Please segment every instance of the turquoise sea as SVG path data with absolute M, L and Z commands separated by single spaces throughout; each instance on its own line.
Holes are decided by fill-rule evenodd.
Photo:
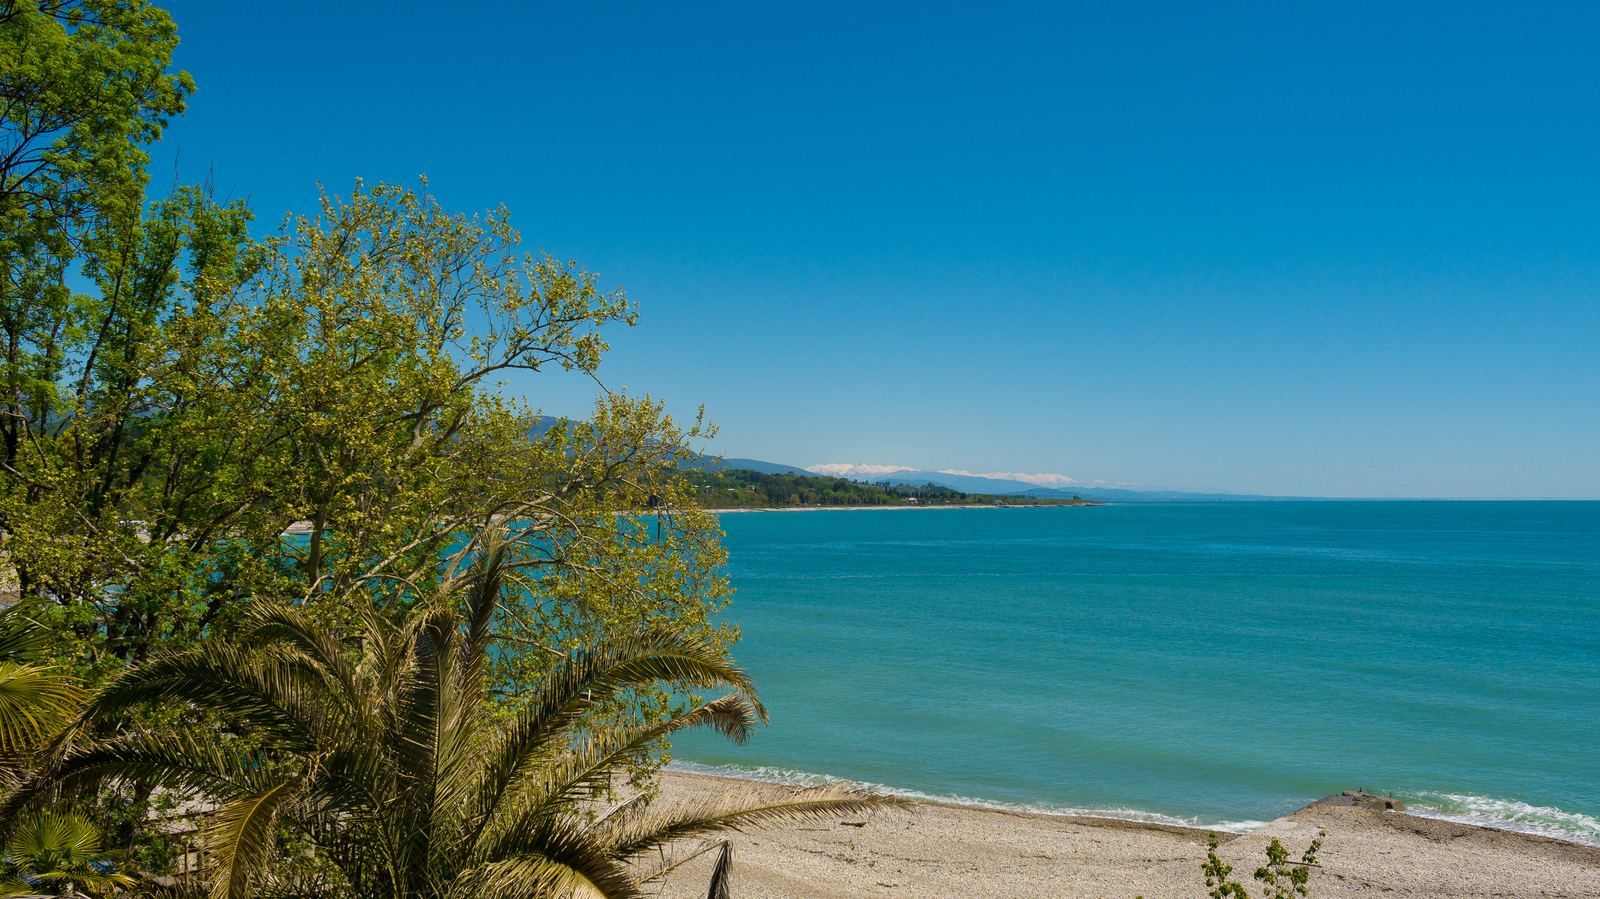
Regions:
M 1329 794 L 1356 788 L 1398 796 L 1423 813 L 1600 844 L 1600 502 L 1310 502 L 1118 505 L 1080 508 L 775 512 L 722 515 L 736 596 L 727 616 L 744 628 L 735 656 L 753 673 L 773 722 L 742 748 L 696 733 L 674 746 L 677 767 L 801 783 L 841 778 L 915 795 L 1008 806 L 1164 820 L 1244 830 Z

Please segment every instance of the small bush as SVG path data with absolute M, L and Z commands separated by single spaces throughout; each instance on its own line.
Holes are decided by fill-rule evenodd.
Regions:
M 1262 899 L 1305 899 L 1309 896 L 1308 881 L 1311 867 L 1317 866 L 1317 854 L 1321 847 L 1326 831 L 1319 831 L 1318 838 L 1312 841 L 1297 865 L 1290 866 L 1288 852 L 1276 838 L 1272 838 L 1266 850 L 1268 863 L 1254 872 L 1253 877 L 1263 885 Z M 1233 867 L 1222 862 L 1214 852 L 1219 845 L 1216 833 L 1209 836 L 1207 861 L 1202 865 L 1206 886 L 1212 888 L 1208 895 L 1214 899 L 1252 899 L 1244 884 L 1229 880 Z

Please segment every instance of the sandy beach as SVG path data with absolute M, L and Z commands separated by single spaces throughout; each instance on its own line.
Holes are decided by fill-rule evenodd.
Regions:
M 898 511 L 921 510 L 986 509 L 1029 509 L 1068 508 L 1109 505 L 1107 503 L 1094 501 L 1064 501 L 1056 504 L 1032 504 L 1000 505 L 992 504 L 931 504 L 927 505 L 877 506 L 862 505 L 844 506 L 740 507 L 718 508 L 705 508 L 701 510 L 713 514 L 750 513 L 784 513 L 830 511 Z M 639 514 L 652 514 L 648 509 Z
M 734 836 L 734 896 L 749 899 L 842 899 L 846 897 L 929 897 L 933 899 L 1034 896 L 1092 899 L 1201 899 L 1208 893 L 1199 870 L 1206 856 L 1207 831 L 1164 825 L 920 803 L 910 812 L 893 811 L 831 823 L 756 830 Z M 1342 897 L 1381 893 L 1436 897 L 1600 897 L 1600 848 L 1357 806 L 1311 805 L 1244 836 L 1223 835 L 1219 855 L 1258 896 L 1251 874 L 1263 861 L 1267 841 L 1276 836 L 1296 859 L 1319 831 L 1326 831 L 1319 867 L 1311 873 L 1310 896 Z M 786 791 L 785 787 L 668 771 L 663 776 L 662 799 L 668 801 L 730 790 Z M 659 894 L 666 899 L 703 897 L 710 857 L 679 870 Z

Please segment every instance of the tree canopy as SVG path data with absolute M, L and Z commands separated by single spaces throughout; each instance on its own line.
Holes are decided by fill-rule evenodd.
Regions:
M 358 182 L 345 193 L 323 190 L 316 208 L 263 235 L 245 202 L 218 202 L 203 184 L 148 198 L 148 149 L 196 87 L 170 64 L 178 33 L 168 14 L 139 0 L 0 0 L 0 584 L 0 603 L 26 607 L 34 656 L 5 663 L 5 776 L 131 733 L 174 733 L 175 713 L 148 702 L 100 710 L 35 758 L 34 751 L 90 690 L 175 658 L 200 658 L 260 629 L 264 609 L 291 616 L 354 664 L 375 627 L 406 628 L 472 583 L 472 564 L 495 545 L 495 601 L 482 607 L 469 695 L 484 733 L 519 720 L 584 653 L 652 633 L 694 648 L 709 664 L 722 664 L 738 630 L 714 619 L 729 595 L 716 519 L 697 508 L 684 471 L 711 430 L 700 413 L 680 424 L 658 401 L 597 388 L 593 414 L 544 426 L 534 405 L 507 387 L 553 367 L 595 376 L 608 347 L 603 332 L 637 322 L 637 306 L 575 262 L 526 249 L 505 208 L 469 215 L 447 210 L 427 188 Z M 670 722 L 704 704 L 658 676 L 584 700 L 591 727 L 631 727 L 652 735 L 619 760 L 634 773 L 659 761 Z M 158 857 L 138 854 L 158 779 L 131 771 L 115 788 L 80 798 L 133 864 L 159 869 Z M 191 705 L 188 722 L 256 747 L 272 730 L 239 707 Z
M 394 186 L 359 186 L 347 199 L 325 194 L 319 215 L 294 218 L 270 240 L 251 239 L 246 209 L 218 206 L 196 189 L 155 204 L 129 240 L 86 243 L 97 295 L 78 295 L 37 337 L 51 336 L 60 362 L 53 381 L 8 396 L 18 447 L 4 463 L 7 489 L 0 502 L 7 551 L 25 597 L 49 600 L 101 661 L 144 658 L 156 641 L 193 639 L 221 625 L 252 596 L 296 597 L 336 615 L 340 598 L 359 587 L 403 603 L 452 583 L 486 523 L 508 524 L 516 555 L 508 562 L 527 601 L 507 618 L 508 636 L 554 644 L 594 637 L 604 626 L 663 624 L 663 617 L 701 628 L 723 594 L 714 522 L 690 510 L 679 513 L 657 539 L 625 513 L 683 492 L 678 466 L 701 427 L 679 428 L 658 403 L 604 393 L 594 417 L 534 433 L 535 410 L 499 390 L 498 375 L 555 365 L 593 373 L 606 346 L 597 329 L 635 321 L 636 311 L 619 291 L 601 291 L 589 273 L 545 255 L 524 253 L 503 209 L 478 218 L 447 213 L 430 196 Z
M 349 618 L 348 597 L 358 591 L 398 610 L 457 583 L 486 526 L 507 532 L 508 597 L 497 621 L 493 696 L 512 707 L 574 646 L 636 628 L 669 628 L 728 646 L 736 632 L 710 620 L 727 595 L 716 523 L 687 502 L 680 464 L 707 430 L 699 420 L 680 427 L 661 404 L 599 389 L 594 415 L 541 429 L 532 405 L 504 391 L 504 378 L 554 367 L 594 374 L 607 348 L 601 329 L 635 324 L 637 307 L 573 262 L 526 251 L 504 208 L 475 216 L 448 212 L 427 190 L 357 183 L 346 196 L 324 191 L 315 213 L 288 218 L 275 235 L 256 237 L 253 212 L 240 202 L 220 204 L 200 185 L 145 203 L 147 147 L 194 88 L 187 74 L 168 71 L 177 32 L 165 11 L 127 0 L 0 3 L 0 89 L 6 93 L 0 197 L 0 583 L 51 628 L 56 651 L 93 682 L 149 656 L 154 647 L 226 634 L 258 598 L 302 603 L 328 623 Z M 635 512 L 658 504 L 676 510 L 647 527 Z M 649 701 L 663 714 L 668 698 L 659 691 Z

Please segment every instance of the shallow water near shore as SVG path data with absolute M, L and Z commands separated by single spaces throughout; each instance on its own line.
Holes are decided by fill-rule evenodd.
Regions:
M 1401 797 L 1420 813 L 1600 845 L 1600 502 L 1326 502 L 1128 505 L 1069 508 L 752 513 L 722 516 L 736 597 L 727 615 L 745 631 L 735 656 L 754 676 L 773 721 L 742 748 L 696 733 L 675 741 L 674 757 L 691 770 L 793 782 L 836 777 L 938 799 L 1246 830 L 1327 794 L 1359 788 Z

